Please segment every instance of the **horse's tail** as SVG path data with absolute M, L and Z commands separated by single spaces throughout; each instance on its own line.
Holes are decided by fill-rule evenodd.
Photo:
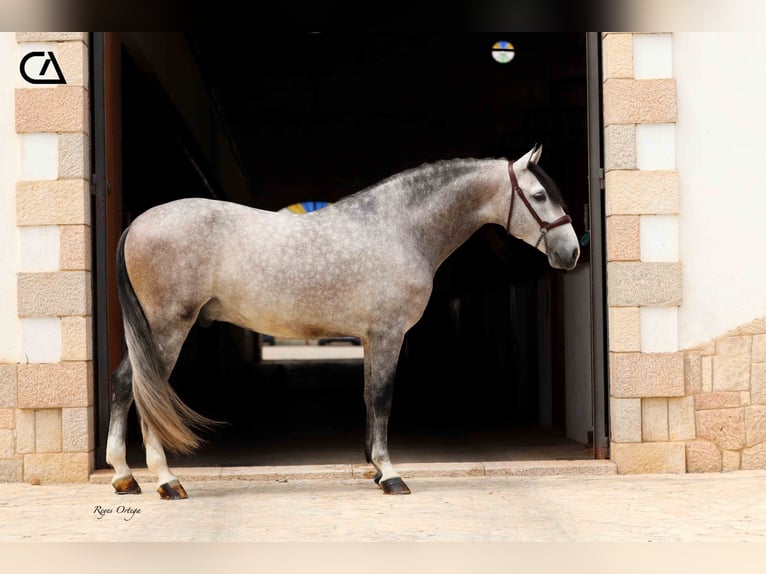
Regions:
M 121 305 L 126 341 L 133 374 L 133 391 L 138 412 L 144 425 L 149 428 L 165 449 L 180 454 L 187 454 L 199 447 L 202 441 L 193 429 L 208 428 L 217 423 L 200 415 L 184 404 L 168 383 L 167 378 L 163 376 L 157 357 L 157 350 L 147 318 L 130 281 L 125 263 L 124 246 L 130 227 L 123 232 L 119 241 L 117 252 L 116 270 L 119 300 Z

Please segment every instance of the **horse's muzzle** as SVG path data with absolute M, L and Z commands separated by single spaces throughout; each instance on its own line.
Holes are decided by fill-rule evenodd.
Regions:
M 551 267 L 568 271 L 574 269 L 579 258 L 580 252 L 579 246 L 576 246 L 572 249 L 551 250 L 548 255 L 549 263 Z

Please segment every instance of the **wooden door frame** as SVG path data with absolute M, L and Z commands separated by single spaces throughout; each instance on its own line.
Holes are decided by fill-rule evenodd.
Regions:
M 94 304 L 95 318 L 94 327 L 95 349 L 95 468 L 106 467 L 105 450 L 108 431 L 111 390 L 110 375 L 123 357 L 123 337 L 121 315 L 117 293 L 115 266 L 116 249 L 122 230 L 122 172 L 121 127 L 121 48 L 119 32 L 95 32 L 90 34 L 91 106 L 91 189 L 93 197 L 93 248 Z
M 589 174 L 589 201 L 591 268 L 591 327 L 592 349 L 591 363 L 592 368 L 593 440 L 595 459 L 605 459 L 610 457 L 609 440 L 610 430 L 609 426 L 608 357 L 607 349 L 608 317 L 606 310 L 606 278 L 605 233 L 602 138 L 603 129 L 602 109 L 601 32 L 586 32 L 586 63 L 588 120 Z

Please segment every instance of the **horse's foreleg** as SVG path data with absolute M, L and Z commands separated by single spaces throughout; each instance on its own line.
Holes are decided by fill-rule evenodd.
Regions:
M 365 385 L 364 396 L 367 413 L 366 438 L 366 459 L 373 464 L 377 470 L 375 481 L 382 489 L 385 494 L 409 494 L 410 490 L 396 471 L 391 463 L 387 445 L 388 422 L 391 410 L 395 374 L 403 336 L 393 337 L 382 337 L 372 338 L 365 344 Z
M 126 460 L 126 441 L 128 412 L 133 400 L 132 387 L 132 370 L 127 353 L 112 375 L 113 392 L 114 392 L 111 410 L 106 452 L 106 460 L 115 470 L 112 484 L 118 494 L 137 494 L 141 493 L 140 487 L 134 478 Z

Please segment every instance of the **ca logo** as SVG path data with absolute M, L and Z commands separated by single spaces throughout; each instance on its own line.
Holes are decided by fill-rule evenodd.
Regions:
M 26 81 L 32 84 L 67 84 L 59 65 L 52 50 L 47 52 L 39 51 L 35 51 L 27 54 L 21 59 L 20 66 L 20 74 Z M 42 57 L 43 59 L 38 68 L 36 65 Z

